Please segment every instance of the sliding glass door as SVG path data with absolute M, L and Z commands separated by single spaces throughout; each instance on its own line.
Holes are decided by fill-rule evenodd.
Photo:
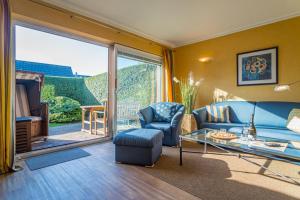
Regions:
M 154 60 L 134 54 L 131 54 L 123 52 L 118 52 L 117 61 L 117 92 L 116 90 L 117 98 L 116 110 L 117 118 L 117 131 L 140 127 L 140 125 L 137 113 L 140 109 L 149 105 L 153 103 L 161 100 L 161 64 L 159 60 Z
M 108 95 L 108 68 L 109 50 L 108 46 L 84 39 L 71 37 L 66 34 L 47 29 L 47 33 L 42 27 L 36 27 L 32 25 L 17 24 L 14 28 L 15 32 L 15 49 L 16 53 L 15 62 L 16 75 L 15 80 L 16 85 L 15 89 L 16 93 L 16 152 L 21 153 L 77 143 L 88 142 L 93 140 L 98 141 L 110 137 L 107 121 L 107 117 L 108 109 L 107 105 Z
M 139 119 L 137 113 L 141 109 L 155 102 L 161 101 L 162 70 L 161 57 L 119 45 L 108 46 L 89 41 L 52 30 L 25 24 L 15 24 L 15 45 L 16 55 L 15 59 L 16 73 L 15 81 L 16 101 L 16 153 L 21 153 L 66 145 L 110 138 L 117 131 L 140 127 Z M 22 129 L 26 124 L 27 130 Z M 27 124 L 23 121 L 25 116 Z

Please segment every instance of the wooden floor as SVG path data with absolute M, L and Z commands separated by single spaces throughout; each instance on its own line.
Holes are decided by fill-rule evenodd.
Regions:
M 82 148 L 93 155 L 90 156 L 34 171 L 30 171 L 23 161 L 19 163 L 24 169 L 21 171 L 0 176 L 0 200 L 29 200 L 60 199 L 64 200 L 71 199 L 88 199 L 107 199 L 111 200 L 116 199 L 132 199 L 143 200 L 149 199 L 153 200 L 168 199 L 182 199 L 186 200 L 191 199 L 198 199 L 190 194 L 146 173 L 134 166 L 118 164 L 114 164 L 114 149 L 111 142 L 100 144 Z

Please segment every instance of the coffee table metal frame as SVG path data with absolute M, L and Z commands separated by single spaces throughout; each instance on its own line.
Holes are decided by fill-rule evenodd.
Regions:
M 201 130 L 206 132 L 204 133 L 200 133 L 199 130 L 191 133 L 190 134 L 196 133 L 201 134 L 205 134 L 204 140 L 201 140 L 184 136 L 185 135 L 180 135 L 179 138 L 179 157 L 180 155 L 179 163 L 181 167 L 183 164 L 183 153 L 191 153 L 208 154 L 225 155 L 230 156 L 234 156 L 238 158 L 246 161 L 262 168 L 265 170 L 270 172 L 275 175 L 293 182 L 295 184 L 300 186 L 300 182 L 291 177 L 285 175 L 279 172 L 275 171 L 274 171 L 263 165 L 253 161 L 248 158 L 253 158 L 253 157 L 239 153 L 239 152 L 246 153 L 255 154 L 253 155 L 264 157 L 271 160 L 277 160 L 284 161 L 290 163 L 295 164 L 295 162 L 287 158 L 278 157 L 267 154 L 251 151 L 252 152 L 245 150 L 247 149 L 239 148 L 234 148 L 231 146 L 227 146 L 223 144 L 220 144 L 209 141 L 206 136 L 209 132 L 213 131 L 217 131 L 216 130 L 210 129 L 203 129 Z M 182 140 L 183 141 L 192 141 L 202 143 L 204 144 L 204 147 L 203 152 L 197 151 L 191 151 L 183 150 Z M 207 145 L 210 145 L 225 152 L 225 154 L 221 153 L 207 152 Z

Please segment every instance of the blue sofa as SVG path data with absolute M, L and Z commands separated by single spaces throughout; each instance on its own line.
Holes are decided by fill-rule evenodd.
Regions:
M 185 110 L 184 106 L 182 104 L 166 102 L 159 102 L 161 103 L 156 103 L 149 106 L 139 111 L 138 113 L 141 125 L 142 128 L 149 129 L 157 129 L 163 131 L 164 135 L 163 140 L 163 145 L 170 146 L 177 146 L 179 141 L 179 134 L 181 123 Z
M 300 134 L 292 131 L 286 128 L 286 126 L 289 114 L 294 107 L 300 109 L 300 103 L 286 102 L 257 102 L 235 101 L 228 101 L 214 104 L 217 106 L 229 106 L 230 123 L 207 123 L 207 113 L 205 107 L 200 108 L 193 111 L 193 114 L 196 120 L 198 129 L 206 128 L 219 129 L 226 129 L 229 131 L 237 133 L 241 133 L 244 127 L 246 127 L 250 122 L 251 114 L 254 114 L 254 121 L 257 131 L 257 135 L 260 136 L 282 139 L 297 141 L 300 141 Z

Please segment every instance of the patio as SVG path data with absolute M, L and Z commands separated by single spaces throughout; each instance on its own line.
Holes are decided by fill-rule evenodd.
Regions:
M 59 146 L 66 145 L 89 140 L 98 139 L 105 137 L 104 133 L 102 134 L 98 132 L 97 134 L 92 134 L 82 131 L 81 130 L 81 122 L 77 122 L 79 123 L 72 123 L 60 126 L 54 127 L 49 127 L 49 135 L 45 141 L 42 140 L 32 143 L 32 151 L 55 147 Z
M 49 133 L 46 140 L 39 140 L 32 143 L 32 151 L 38 150 L 60 146 L 86 141 L 103 138 L 106 137 L 103 131 L 103 123 L 97 123 L 97 133 L 95 133 L 95 124 L 92 116 L 92 121 L 87 121 L 86 117 L 81 120 L 85 122 L 84 125 L 86 130 L 82 132 L 82 122 L 69 123 L 64 125 L 61 125 L 53 127 L 49 127 Z M 137 113 L 141 106 L 136 103 L 124 103 L 118 103 L 118 112 L 117 114 L 118 118 L 117 123 L 117 127 L 118 131 L 127 130 L 125 129 L 135 128 L 139 127 L 138 117 L 136 113 Z M 91 133 L 88 131 L 90 127 L 89 127 L 91 122 L 93 132 Z

